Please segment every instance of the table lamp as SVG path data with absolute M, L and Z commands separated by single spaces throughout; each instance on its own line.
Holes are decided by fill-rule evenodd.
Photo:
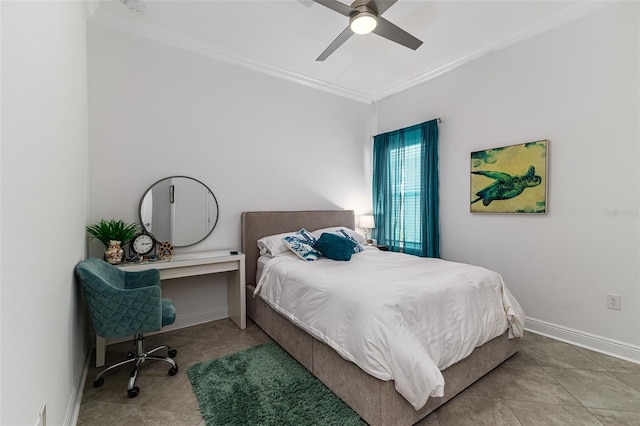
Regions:
M 367 244 L 372 244 L 373 241 L 370 238 L 369 234 L 369 230 L 375 228 L 375 225 L 374 216 L 370 215 L 361 215 L 359 223 L 361 229 L 362 227 L 365 231 L 365 237 L 367 241 Z

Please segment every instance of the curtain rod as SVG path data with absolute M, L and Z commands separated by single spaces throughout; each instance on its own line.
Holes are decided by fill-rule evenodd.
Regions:
M 437 118 L 433 118 L 430 120 L 425 121 L 425 122 L 435 120 L 437 120 L 438 124 L 441 124 L 444 120 L 444 118 L 442 117 L 435 117 Z M 375 136 L 371 136 L 371 141 L 376 136 L 374 135 Z M 405 126 L 408 127 L 413 127 L 411 126 Z M 389 132 L 384 132 L 387 133 Z M 383 132 L 382 134 L 384 134 Z

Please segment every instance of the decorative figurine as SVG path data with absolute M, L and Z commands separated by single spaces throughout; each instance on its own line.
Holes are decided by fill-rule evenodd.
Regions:
M 160 259 L 165 260 L 170 260 L 173 255 L 173 247 L 170 242 L 164 242 L 159 245 L 159 255 Z

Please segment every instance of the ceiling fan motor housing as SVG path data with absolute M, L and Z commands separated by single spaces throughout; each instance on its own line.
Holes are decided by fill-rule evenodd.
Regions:
M 374 2 L 370 0 L 355 0 L 351 5 L 350 7 L 357 10 L 358 12 L 363 11 L 367 11 L 376 15 L 377 17 L 378 12 Z M 367 9 L 362 9 L 364 7 Z
M 372 31 L 377 25 L 378 14 L 376 9 L 370 6 L 374 6 L 375 4 L 366 0 L 356 0 L 351 6 L 354 10 L 349 19 L 350 27 L 355 34 L 366 34 Z

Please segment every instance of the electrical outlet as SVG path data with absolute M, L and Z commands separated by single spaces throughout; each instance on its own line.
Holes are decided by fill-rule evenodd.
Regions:
M 621 310 L 621 296 L 617 294 L 608 293 L 606 297 L 606 307 L 609 309 L 617 310 Z

